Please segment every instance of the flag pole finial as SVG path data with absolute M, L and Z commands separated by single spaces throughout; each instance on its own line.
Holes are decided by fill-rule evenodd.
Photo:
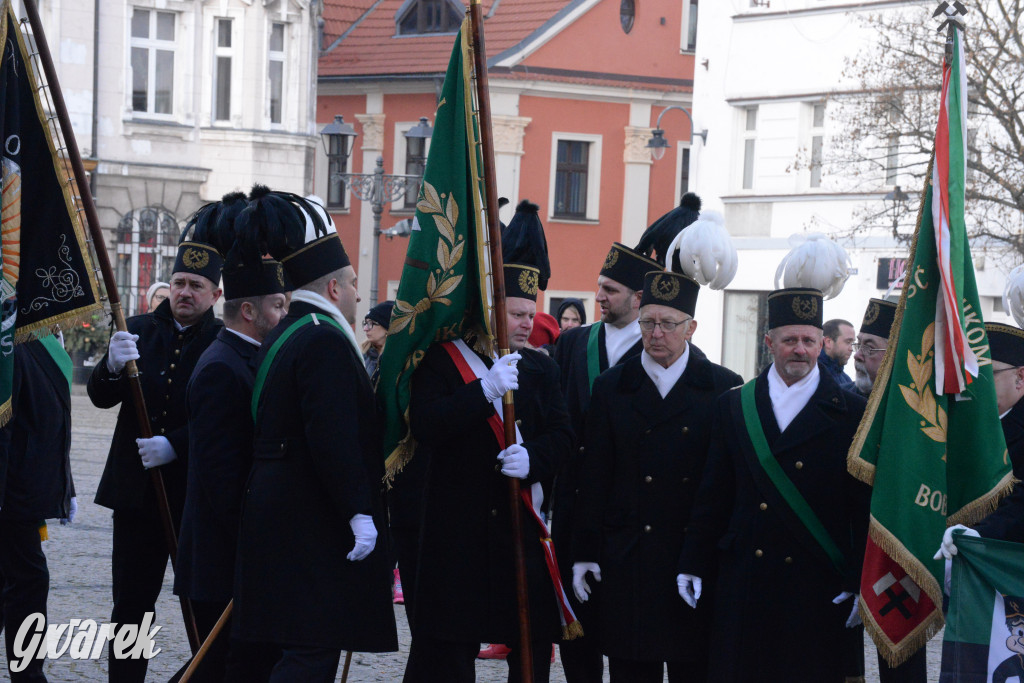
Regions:
M 958 0 L 954 0 L 951 4 L 948 0 L 943 0 L 932 14 L 933 18 L 943 16 L 943 21 L 936 31 L 941 32 L 945 29 L 947 30 L 947 36 L 945 46 L 945 58 L 947 63 L 951 62 L 953 55 L 953 36 L 955 30 L 964 31 L 963 16 L 967 15 L 967 9 L 965 5 Z

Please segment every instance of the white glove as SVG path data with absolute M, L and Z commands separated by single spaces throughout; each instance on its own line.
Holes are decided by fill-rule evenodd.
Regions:
M 63 527 L 72 523 L 77 513 L 77 497 L 72 496 L 70 500 L 69 512 L 67 518 L 60 518 L 60 523 Z
M 957 524 L 945 530 L 941 544 L 938 550 L 932 558 L 936 560 L 943 558 L 949 560 L 958 553 L 954 540 L 954 534 L 958 533 L 962 533 L 967 536 L 980 537 L 978 532 L 961 524 Z
M 481 384 L 485 398 L 490 402 L 502 397 L 507 391 L 518 389 L 518 369 L 516 363 L 522 356 L 517 352 L 505 355 L 498 359 L 481 379 Z
M 350 526 L 355 537 L 355 544 L 353 549 L 348 554 L 346 558 L 351 561 L 358 561 L 367 557 L 374 549 L 377 537 L 377 532 L 371 516 L 363 514 L 356 514 L 350 520 Z
M 136 439 L 137 444 L 142 463 L 145 469 L 162 466 L 176 460 L 177 456 L 173 447 L 165 436 L 156 436 L 148 439 Z
M 951 583 L 952 563 L 952 559 L 944 559 L 944 591 L 946 595 L 951 595 Z
M 859 596 L 853 593 L 847 591 L 843 591 L 831 601 L 835 604 L 838 605 L 853 597 L 853 604 L 851 612 L 845 623 L 847 628 L 853 628 L 863 623 L 859 612 Z
M 497 457 L 498 461 L 502 464 L 501 470 L 501 474 L 514 478 L 525 479 L 528 475 L 530 467 L 530 463 L 528 451 L 521 444 L 515 444 L 500 452 Z
M 691 608 L 695 608 L 702 592 L 702 579 L 696 576 L 687 574 L 677 574 L 677 582 L 678 592 L 680 596 Z
M 572 567 L 573 575 L 573 590 L 578 600 L 582 603 L 588 600 L 591 590 L 586 581 L 586 573 L 589 572 L 593 575 L 595 582 L 601 582 L 601 571 L 599 565 L 593 562 L 575 562 Z
M 108 346 L 107 365 L 108 369 L 115 374 L 120 373 L 128 361 L 136 360 L 140 358 L 136 343 L 140 337 L 125 331 L 117 331 L 112 335 Z

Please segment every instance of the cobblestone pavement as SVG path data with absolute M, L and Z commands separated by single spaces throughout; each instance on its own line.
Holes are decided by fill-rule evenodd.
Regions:
M 92 502 L 106 456 L 116 417 L 116 410 L 98 410 L 91 405 L 82 387 L 76 386 L 72 402 L 73 414 L 72 463 L 79 503 L 79 512 L 75 523 L 69 527 L 50 524 L 50 540 L 43 545 L 48 558 L 51 577 L 48 618 L 51 624 L 66 623 L 72 619 L 92 619 L 99 623 L 108 623 L 111 605 L 110 565 L 111 541 L 111 512 Z M 169 568 L 157 607 L 156 624 L 162 627 L 153 640 L 161 651 L 150 663 L 148 680 L 165 682 L 187 659 L 188 648 L 180 617 L 178 601 L 171 592 L 172 575 Z M 409 633 L 403 607 L 396 606 L 396 619 L 399 629 L 400 652 L 384 655 L 354 654 L 348 681 L 359 683 L 400 681 L 409 646 Z M 106 680 L 107 664 L 105 650 L 99 661 L 76 661 L 67 656 L 47 663 L 45 670 L 50 681 L 87 682 Z M 504 662 L 477 660 L 477 680 L 483 683 L 506 681 L 507 669 Z M 937 681 L 941 635 L 929 644 L 929 680 Z M 878 680 L 874 648 L 869 643 L 867 648 L 868 682 Z M 557 660 L 552 667 L 551 681 L 558 682 L 566 680 Z M 6 667 L 1 667 L 0 680 L 6 679 Z

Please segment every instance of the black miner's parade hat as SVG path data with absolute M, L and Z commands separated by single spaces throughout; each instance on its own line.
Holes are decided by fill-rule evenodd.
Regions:
M 351 264 L 332 222 L 323 207 L 317 202 L 291 193 L 272 191 L 264 185 L 255 184 L 249 196 L 249 204 L 235 222 L 246 258 L 251 262 L 254 254 L 269 254 L 279 261 L 286 275 L 294 287 L 301 287 Z
M 798 287 L 775 290 L 768 295 L 768 328 L 772 329 L 789 325 L 810 325 L 821 329 L 823 325 L 823 297 L 822 292 L 816 289 Z
M 545 290 L 551 273 L 546 241 L 542 224 L 538 215 L 539 207 L 528 200 L 524 200 L 517 205 L 515 214 L 501 234 L 504 280 L 506 297 L 515 297 L 536 301 L 539 291 Z
M 215 286 L 220 282 L 221 270 L 223 262 L 221 255 L 215 247 L 206 243 L 190 241 L 184 241 L 179 244 L 172 273 L 188 273 L 205 277 L 212 282 Z
M 897 306 L 896 302 L 875 298 L 871 298 L 866 309 L 859 332 L 869 334 L 888 339 L 893 325 Z
M 988 338 L 992 360 L 1008 364 L 1015 367 L 1024 366 L 1024 331 L 1014 326 L 1000 323 L 985 323 L 985 328 Z
M 653 271 L 646 274 L 640 303 L 641 307 L 652 304 L 662 305 L 670 307 L 694 317 L 700 286 L 697 281 L 683 274 L 670 271 Z
M 620 243 L 615 242 L 608 253 L 600 271 L 600 274 L 635 291 L 641 290 L 644 285 L 645 276 L 649 272 L 662 269 L 661 265 L 656 261 L 641 254 Z

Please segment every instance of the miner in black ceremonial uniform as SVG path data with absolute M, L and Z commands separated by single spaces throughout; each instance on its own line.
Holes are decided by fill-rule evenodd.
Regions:
M 245 641 L 274 643 L 284 651 L 273 669 L 271 681 L 334 681 L 342 651 L 380 652 L 398 649 L 391 593 L 392 566 L 387 555 L 380 414 L 352 329 L 358 301 L 355 272 L 331 222 L 321 207 L 297 196 L 256 187 L 250 195 L 250 204 L 235 222 L 240 239 L 256 246 L 245 253 L 268 253 L 280 261 L 294 288 L 287 316 L 265 337 L 257 356 L 252 408 L 255 423 L 253 463 L 244 491 L 234 590 L 233 635 Z M 313 227 L 307 239 L 306 220 Z
M 592 324 L 564 331 L 560 336 L 554 353 L 574 435 L 574 453 L 557 472 L 550 506 L 552 517 L 552 532 L 563 577 L 571 577 L 573 551 L 571 546 L 573 509 L 576 498 L 578 465 L 585 452 L 583 436 L 593 383 L 601 372 L 639 355 L 643 348 L 638 318 L 644 278 L 647 272 L 662 269 L 657 261 L 642 255 L 619 243 L 613 243 L 600 269 L 596 299 L 601 309 L 601 319 Z M 585 683 L 602 677 L 603 659 L 593 632 L 588 630 L 585 637 L 563 643 L 560 648 L 560 655 L 568 683 Z M 581 604 L 570 596 L 571 604 L 585 626 L 593 620 L 593 606 Z
M 46 616 L 49 579 L 47 563 L 41 544 L 46 528 L 45 519 L 60 518 L 62 524 L 72 521 L 75 513 L 74 492 L 70 463 L 71 420 L 70 405 L 71 361 L 57 335 L 18 344 L 14 349 L 10 418 L 0 430 L 0 625 L 6 641 L 8 681 L 46 681 L 42 659 L 34 658 L 34 652 L 19 652 L 16 639 L 25 619 L 36 613 Z M 27 666 L 19 672 L 11 671 L 11 664 L 27 658 Z M 28 638 L 20 646 L 27 646 Z
M 698 605 L 703 581 L 717 573 L 714 591 L 709 680 L 720 682 L 756 680 L 770 682 L 812 681 L 840 683 L 844 678 L 841 642 L 847 624 L 857 623 L 850 606 L 855 603 L 867 530 L 870 490 L 847 473 L 846 455 L 866 405 L 862 398 L 842 390 L 828 373 L 820 372 L 816 361 L 822 345 L 822 294 L 814 289 L 794 288 L 773 291 L 768 298 L 769 329 L 765 340 L 774 362 L 753 381 L 727 393 L 718 401 L 707 465 L 689 521 L 677 578 L 680 594 L 689 605 Z
M 509 681 L 521 680 L 515 570 L 507 477 L 519 478 L 536 512 L 542 508 L 543 482 L 549 481 L 570 452 L 572 436 L 555 363 L 544 354 L 525 348 L 536 310 L 539 270 L 527 264 L 505 265 L 506 307 L 510 353 L 498 358 L 476 352 L 473 337 L 431 346 L 413 376 L 409 415 L 412 436 L 432 450 L 424 497 L 423 523 L 417 569 L 413 643 L 405 678 L 406 683 L 461 683 L 475 681 L 474 662 L 481 642 L 508 644 Z M 555 579 L 546 565 L 537 522 L 524 503 L 522 508 L 523 542 L 531 622 L 533 681 L 548 681 L 551 644 L 562 637 Z M 512 389 L 520 443 L 503 448 L 501 396 Z
M 255 377 L 255 357 L 263 340 L 287 312 L 287 284 L 281 264 L 269 259 L 245 265 L 234 243 L 234 219 L 246 205 L 245 194 L 232 193 L 195 223 L 193 238 L 214 244 L 225 257 L 222 274 L 224 291 L 223 327 L 198 361 L 187 389 L 189 441 L 188 480 L 175 572 L 174 593 L 191 599 L 200 640 L 205 640 L 232 598 L 238 530 L 243 490 L 252 462 L 253 447 L 252 390 Z M 274 648 L 248 646 L 240 642 L 229 643 L 229 628 L 214 641 L 191 681 L 250 681 L 265 680 L 273 663 Z
M 219 284 L 222 258 L 210 244 L 186 241 L 179 245 L 170 284 L 170 297 L 151 312 L 127 320 L 127 330 L 113 333 L 107 353 L 96 366 L 88 382 L 88 395 L 98 409 L 121 405 L 106 464 L 96 494 L 95 503 L 114 510 L 112 559 L 113 601 L 111 620 L 120 628 L 127 624 L 139 624 L 146 612 L 154 612 L 169 554 L 156 496 L 147 469 L 160 466 L 175 528 L 180 522 L 185 493 L 188 446 L 188 435 L 185 391 L 194 366 L 222 326 L 211 308 L 221 295 Z M 141 440 L 125 364 L 136 359 L 153 437 Z M 111 681 L 144 681 L 148 663 L 146 659 L 115 659 L 111 640 L 109 674 Z
M 602 584 L 597 623 L 584 624 L 598 634 L 602 652 L 608 656 L 611 681 L 661 681 L 666 662 L 670 681 L 706 681 L 710 606 L 702 604 L 696 611 L 686 606 L 677 593 L 676 573 L 688 519 L 707 456 L 715 399 L 743 381 L 737 374 L 714 363 L 689 342 L 698 324 L 693 318 L 700 285 L 685 275 L 658 271 L 648 273 L 643 287 L 639 321 L 643 336 L 644 352 L 604 372 L 595 382 L 584 437 L 587 452 L 581 462 L 573 544 L 574 589 L 581 602 L 589 597 L 588 573 Z

